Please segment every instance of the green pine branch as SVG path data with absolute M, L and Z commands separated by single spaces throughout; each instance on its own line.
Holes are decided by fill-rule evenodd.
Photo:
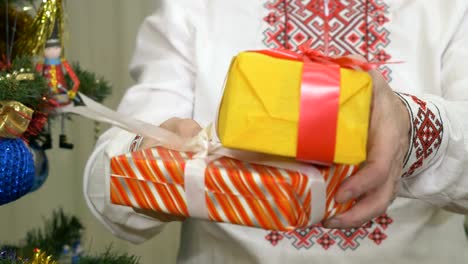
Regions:
M 78 264 L 138 264 L 140 259 L 135 256 L 124 253 L 122 253 L 112 252 L 110 248 L 108 248 L 105 253 L 101 255 L 87 256 L 83 256 L 80 260 Z
M 7 71 L 0 72 L 0 101 L 17 101 L 35 110 L 43 103 L 42 98 L 48 94 L 49 92 L 46 80 L 34 70 L 34 65 L 31 58 L 27 57 L 19 57 L 14 60 L 12 64 L 12 68 Z M 19 74 L 33 74 L 33 80 L 24 80 L 17 77 Z
M 102 102 L 107 96 L 111 94 L 111 87 L 108 81 L 107 81 L 102 77 L 98 76 L 94 73 L 85 70 L 81 67 L 79 63 L 75 62 L 71 65 L 74 71 L 80 81 L 79 91 L 92 99 L 98 102 Z M 72 87 L 73 83 L 68 74 L 66 77 L 68 87 Z
M 50 255 L 58 256 L 62 253 L 64 245 L 71 245 L 76 241 L 80 240 L 81 238 L 83 227 L 79 220 L 74 216 L 65 215 L 62 209 L 53 212 L 52 219 L 46 219 L 44 227 L 40 229 L 36 229 L 29 231 L 26 235 L 26 242 L 24 247 L 22 247 L 22 254 L 20 255 L 26 256 L 36 248 L 38 248 L 46 252 Z
M 34 249 L 38 248 L 43 252 L 47 252 L 47 255 L 52 255 L 54 259 L 60 259 L 63 249 L 65 245 L 73 245 L 75 241 L 80 241 L 82 235 L 83 227 L 79 220 L 74 216 L 66 215 L 62 209 L 53 212 L 51 219 L 46 219 L 43 227 L 31 230 L 26 235 L 25 244 L 21 247 L 9 245 L 4 245 L 0 247 L 0 252 L 6 255 L 0 255 L 0 264 L 30 264 L 23 259 L 31 259 L 34 253 Z M 135 256 L 126 253 L 122 253 L 112 250 L 110 246 L 103 254 L 88 255 L 84 254 L 78 260 L 77 264 L 139 264 L 139 258 Z
M 1 260 L 0 258 L 0 264 L 27 264 L 27 262 L 21 259 L 11 260 L 6 260 L 8 259 Z

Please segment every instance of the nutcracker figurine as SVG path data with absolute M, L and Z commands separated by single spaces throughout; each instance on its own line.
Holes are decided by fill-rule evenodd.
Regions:
M 80 82 L 72 68 L 65 58 L 61 57 L 62 48 L 59 36 L 57 19 L 55 22 L 53 31 L 51 35 L 47 40 L 45 44 L 44 57 L 45 57 L 43 62 L 37 64 L 36 70 L 42 74 L 48 81 L 48 85 L 52 94 L 54 104 L 59 108 L 69 104 L 78 99 L 76 97 Z M 65 122 L 66 116 L 64 113 L 60 113 L 61 123 L 61 131 L 59 144 L 60 148 L 72 149 L 74 145 L 67 141 L 67 137 L 64 131 L 65 129 Z M 51 148 L 52 144 L 50 132 L 50 123 L 49 121 L 48 130 L 45 135 L 45 139 L 42 148 L 47 149 Z M 73 87 L 69 89 L 66 82 L 65 73 L 68 73 L 73 83 Z

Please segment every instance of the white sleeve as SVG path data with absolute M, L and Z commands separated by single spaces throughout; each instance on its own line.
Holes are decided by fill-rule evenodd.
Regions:
M 182 8 L 179 1 L 164 0 L 159 10 L 144 21 L 138 34 L 135 54 L 131 66 L 131 73 L 138 83 L 127 91 L 119 107 L 118 111 L 154 124 L 158 124 L 171 117 L 191 118 L 193 109 L 193 94 L 194 76 L 192 62 L 192 30 L 186 13 L 187 9 Z M 88 206 L 96 217 L 115 235 L 135 243 L 140 243 L 159 233 L 163 227 L 163 223 L 157 220 L 135 212 L 132 208 L 111 204 L 109 197 L 109 162 L 111 157 L 128 152 L 129 146 L 135 135 L 117 128 L 112 128 L 101 136 L 86 166 L 84 184 L 84 192 Z
M 460 21 L 459 26 L 450 43 L 443 54 L 441 69 L 442 79 L 442 96 L 427 94 L 419 96 L 401 95 L 402 99 L 406 102 L 413 122 L 412 131 L 412 141 L 402 180 L 401 195 L 424 200 L 434 205 L 459 213 L 468 213 L 468 69 L 466 65 L 468 58 L 468 17 L 466 9 L 464 15 Z

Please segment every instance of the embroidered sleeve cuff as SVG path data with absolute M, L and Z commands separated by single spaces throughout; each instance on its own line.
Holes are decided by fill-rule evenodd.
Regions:
M 403 173 L 402 177 L 410 177 L 418 174 L 431 165 L 436 159 L 443 139 L 444 133 L 443 121 L 438 107 L 433 103 L 429 101 L 425 101 L 415 96 L 401 93 L 396 93 L 406 106 L 410 116 L 411 125 L 410 146 L 404 161 Z

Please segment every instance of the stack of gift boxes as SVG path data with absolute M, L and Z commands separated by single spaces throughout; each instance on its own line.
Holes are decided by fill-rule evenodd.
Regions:
M 372 79 L 366 71 L 365 63 L 347 58 L 328 58 L 310 50 L 303 50 L 298 53 L 282 50 L 243 51 L 234 58 L 229 69 L 216 123 L 217 138 L 225 153 L 238 153 L 231 155 L 204 155 L 167 149 L 162 146 L 141 150 L 112 158 L 110 169 L 110 201 L 115 204 L 157 211 L 179 216 L 201 218 L 208 220 L 283 231 L 309 226 L 348 210 L 354 201 L 341 204 L 335 202 L 334 197 L 341 182 L 357 172 L 359 164 L 366 159 L 366 148 L 372 90 Z M 252 159 L 239 153 L 260 153 L 261 159 Z

